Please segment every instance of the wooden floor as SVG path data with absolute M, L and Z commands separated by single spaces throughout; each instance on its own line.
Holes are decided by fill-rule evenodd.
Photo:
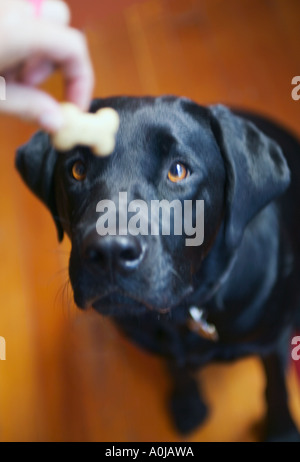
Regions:
M 109 321 L 92 312 L 80 313 L 74 305 L 67 274 L 69 242 L 58 245 L 54 226 L 48 213 L 23 185 L 14 169 L 14 150 L 34 132 L 34 127 L 1 117 L 0 122 L 0 262 L 0 290 L 2 297 L 0 313 L 0 333 L 7 341 L 7 360 L 0 362 L 0 441 L 183 441 L 172 427 L 164 404 L 170 385 L 163 365 L 160 360 L 137 349 L 122 338 Z M 164 93 L 188 96 L 203 104 L 221 102 L 260 111 L 275 118 L 300 134 L 300 103 L 291 99 L 291 77 L 300 74 L 300 0 L 170 0 L 120 1 L 69 0 L 74 12 L 74 24 L 86 30 L 97 75 L 96 96 L 119 94 L 143 95 Z M 227 366 L 211 365 L 199 373 L 207 400 L 212 406 L 211 414 L 205 425 L 190 436 L 186 441 L 256 441 L 259 437 L 258 429 L 264 413 L 263 389 L 264 379 L 260 364 L 255 357 Z M 289 380 L 293 413 L 300 427 L 300 388 L 291 369 Z M 55 77 L 46 86 L 60 98 L 62 86 L 59 77 Z

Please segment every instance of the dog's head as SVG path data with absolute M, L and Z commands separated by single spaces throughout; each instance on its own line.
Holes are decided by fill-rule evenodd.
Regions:
M 284 192 L 289 183 L 289 171 L 279 146 L 259 131 L 254 125 L 236 116 L 223 106 L 201 107 L 189 100 L 171 97 L 151 98 L 129 98 L 125 97 L 93 101 L 92 112 L 109 105 L 118 111 L 121 123 L 115 150 L 109 158 L 94 157 L 88 148 L 79 147 L 67 153 L 59 153 L 54 150 L 47 135 L 41 132 L 17 152 L 17 167 L 28 186 L 49 208 L 55 220 L 60 241 L 65 231 L 71 239 L 70 277 L 76 302 L 80 308 L 92 306 L 103 314 L 121 316 L 131 313 L 143 313 L 148 309 L 161 312 L 180 306 L 188 306 L 207 294 L 222 276 L 235 249 L 240 245 L 245 229 L 254 217 L 271 201 Z M 204 202 L 204 240 L 202 235 Z

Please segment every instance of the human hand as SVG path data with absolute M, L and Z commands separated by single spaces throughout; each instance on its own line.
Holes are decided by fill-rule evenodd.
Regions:
M 94 80 L 93 71 L 85 38 L 78 30 L 69 27 L 70 14 L 67 5 L 59 0 L 45 0 L 42 4 L 40 16 L 36 17 L 34 5 L 24 0 L 0 0 L 0 75 L 4 77 L 6 82 L 6 101 L 0 101 L 0 112 L 11 114 L 36 122 L 45 130 L 53 133 L 60 129 L 63 124 L 63 116 L 60 105 L 53 97 L 37 88 L 56 68 L 60 68 L 63 74 L 65 85 L 65 100 L 73 103 L 83 110 L 87 110 L 91 99 Z

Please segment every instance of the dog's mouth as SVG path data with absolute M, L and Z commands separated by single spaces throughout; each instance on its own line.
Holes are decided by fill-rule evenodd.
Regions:
M 134 294 L 129 293 L 118 288 L 114 288 L 99 296 L 95 297 L 84 304 L 84 309 L 92 308 L 102 315 L 107 316 L 115 316 L 120 317 L 128 315 L 137 315 L 139 316 L 151 312 L 162 315 L 170 313 L 175 307 L 182 304 L 193 291 L 192 287 L 188 287 L 177 302 L 172 304 L 168 301 L 161 301 L 160 304 L 152 303 Z
M 104 295 L 93 300 L 86 304 L 87 307 L 91 307 L 101 314 L 105 316 L 125 316 L 129 314 L 142 315 L 150 311 L 156 312 L 162 314 L 168 313 L 171 309 L 171 307 L 159 308 L 150 304 L 134 295 L 119 291 L 120 290 L 114 290 Z

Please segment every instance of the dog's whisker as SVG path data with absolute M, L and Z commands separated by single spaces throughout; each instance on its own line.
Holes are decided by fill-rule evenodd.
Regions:
M 63 308 L 64 312 L 65 313 L 67 318 L 71 318 L 71 312 L 73 307 L 75 307 L 74 301 L 72 295 L 72 293 L 70 293 L 70 281 L 68 278 L 66 281 L 61 287 L 58 291 L 58 292 L 55 299 L 55 304 L 59 303 L 58 302 L 58 298 L 60 297 L 60 303 Z
M 54 304 L 55 308 L 57 306 L 59 297 L 61 297 L 61 302 L 62 300 L 62 299 L 64 288 L 66 284 L 66 282 L 61 285 L 61 286 L 58 290 L 54 299 Z
M 180 281 L 180 282 L 184 282 L 182 278 L 179 274 L 174 268 L 172 265 L 170 269 L 171 271 Z
M 61 268 L 61 269 L 56 271 L 49 280 L 48 283 L 48 285 L 51 285 L 57 278 L 62 277 L 60 276 L 64 273 L 67 273 L 68 275 L 68 267 L 63 267 L 65 268 Z

